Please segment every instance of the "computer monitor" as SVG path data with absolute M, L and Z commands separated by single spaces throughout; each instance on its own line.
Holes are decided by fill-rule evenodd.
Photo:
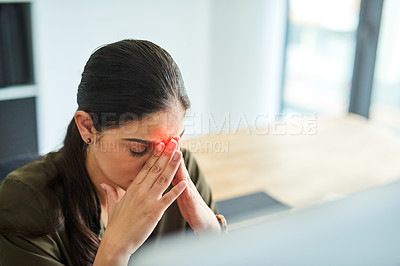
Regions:
M 168 237 L 153 245 L 144 246 L 139 252 L 132 257 L 133 265 L 261 265 L 400 265 L 400 181 L 358 193 L 336 201 L 312 207 L 275 214 L 254 220 L 241 229 L 221 236 L 189 237 L 184 240 L 180 237 Z

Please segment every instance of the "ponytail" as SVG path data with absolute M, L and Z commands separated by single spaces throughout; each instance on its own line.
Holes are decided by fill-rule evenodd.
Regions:
M 99 201 L 96 195 L 96 191 L 86 170 L 85 163 L 87 144 L 82 140 L 74 119 L 72 119 L 68 127 L 66 136 L 64 142 L 64 148 L 62 149 L 64 162 L 64 170 L 65 176 L 62 177 L 62 183 L 64 191 L 64 203 L 62 209 L 65 221 L 65 229 L 70 243 L 72 258 L 75 265 L 92 265 L 94 261 L 100 241 L 98 237 L 100 230 L 100 220 L 101 210 Z

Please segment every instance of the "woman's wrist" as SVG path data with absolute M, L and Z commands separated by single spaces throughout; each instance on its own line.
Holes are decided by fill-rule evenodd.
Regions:
M 217 217 L 213 213 L 209 218 L 207 223 L 204 223 L 204 226 L 200 228 L 194 229 L 194 233 L 197 235 L 215 233 L 215 234 L 219 234 L 222 232 L 220 223 L 219 222 Z
M 100 243 L 98 251 L 93 265 L 96 266 L 104 265 L 109 265 L 126 266 L 128 263 L 131 254 L 126 250 L 111 242 L 106 233 L 104 233 L 103 237 Z

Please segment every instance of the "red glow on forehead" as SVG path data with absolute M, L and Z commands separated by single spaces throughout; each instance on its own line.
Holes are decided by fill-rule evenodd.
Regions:
M 166 145 L 173 139 L 175 139 L 176 142 L 179 143 L 182 136 L 184 132 L 183 130 L 179 136 L 168 135 L 164 134 L 160 135 L 159 139 L 162 139 L 158 142 L 161 142 L 165 144 Z
M 167 138 L 163 138 L 160 142 L 165 143 L 163 144 L 167 145 L 173 137 L 165 137 Z

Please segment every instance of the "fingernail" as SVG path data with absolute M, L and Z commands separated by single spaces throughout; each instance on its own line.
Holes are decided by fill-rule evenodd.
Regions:
M 168 149 L 173 149 L 175 145 L 175 141 L 174 141 L 171 139 L 168 144 L 168 146 L 167 144 Z
M 106 191 L 106 189 L 104 185 L 102 184 L 100 184 L 101 188 Z
M 182 188 L 186 187 L 186 181 L 181 181 L 183 182 L 180 182 L 178 186 L 180 187 L 178 188 Z
M 180 138 L 178 137 L 173 138 L 176 140 L 178 145 L 177 145 L 176 149 L 179 150 L 180 150 L 180 144 L 181 146 Z
M 162 151 L 164 144 L 161 142 L 157 144 L 156 147 L 156 151 L 158 152 Z
M 179 155 L 180 155 L 178 151 L 176 151 L 173 157 L 173 161 L 174 159 L 175 161 L 179 159 Z

